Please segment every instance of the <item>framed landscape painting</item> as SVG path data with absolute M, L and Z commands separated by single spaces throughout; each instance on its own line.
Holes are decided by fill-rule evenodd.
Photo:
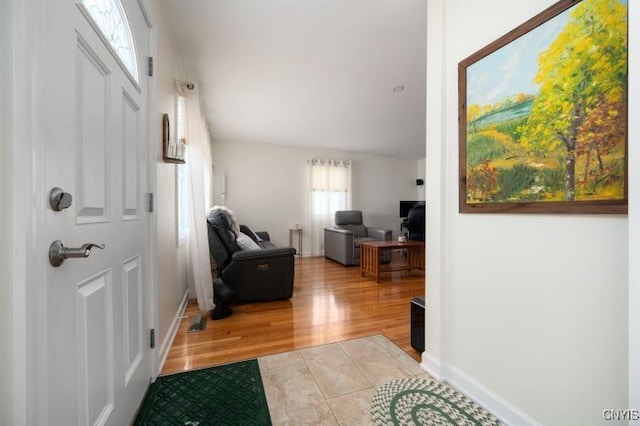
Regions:
M 558 213 L 627 213 L 627 0 L 562 0 L 458 64 L 459 102 L 459 212 Z

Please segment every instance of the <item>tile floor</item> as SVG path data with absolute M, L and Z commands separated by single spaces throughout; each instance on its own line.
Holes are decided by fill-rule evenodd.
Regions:
M 394 379 L 416 377 L 430 379 L 429 375 L 420 367 L 418 363 L 384 336 L 378 335 L 279 354 L 258 358 L 262 378 L 273 425 L 300 424 L 344 425 L 362 425 L 371 424 L 370 415 L 370 404 L 377 387 Z

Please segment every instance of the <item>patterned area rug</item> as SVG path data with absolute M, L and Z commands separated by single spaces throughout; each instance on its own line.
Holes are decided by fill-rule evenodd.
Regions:
M 499 420 L 464 395 L 444 384 L 435 381 L 412 378 L 413 379 L 400 379 L 384 384 L 376 390 L 371 407 L 371 418 L 374 425 L 498 425 L 502 424 Z
M 193 426 L 216 425 L 271 425 L 271 422 L 258 364 L 255 359 L 216 367 L 160 377 L 152 384 L 134 425 L 184 425 Z

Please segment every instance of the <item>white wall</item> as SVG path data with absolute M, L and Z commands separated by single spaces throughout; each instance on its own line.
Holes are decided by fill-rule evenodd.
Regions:
M 0 424 L 13 424 L 13 379 L 12 370 L 13 360 L 12 351 L 13 331 L 12 284 L 11 263 L 12 259 L 10 239 L 11 232 L 11 211 L 4 203 L 0 208 L 0 233 L 3 237 L 4 243 L 0 248 L 0 342 L 4 342 L 0 346 Z M 11 199 L 11 143 L 13 139 L 11 129 L 12 114 L 11 101 L 12 74 L 11 70 L 12 60 L 3 60 L 0 64 L 0 199 L 5 200 Z M 0 3 L 0 58 L 12 58 L 12 2 L 4 1 Z
M 157 180 L 156 206 L 157 210 L 157 243 L 158 265 L 157 273 L 158 317 L 157 339 L 161 348 L 167 344 L 167 339 L 171 338 L 170 329 L 187 291 L 187 244 L 179 245 L 177 231 L 177 218 L 176 165 L 162 161 L 162 142 L 158 140 L 158 156 L 156 160 Z M 158 54 L 156 60 L 158 99 L 157 111 L 158 117 L 158 125 L 162 126 L 162 114 L 169 113 L 170 123 L 175 123 L 176 95 L 175 80 L 184 80 L 184 74 L 167 19 L 163 2 L 152 2 L 158 28 Z M 160 129 L 157 134 L 162 135 Z
M 221 205 L 223 201 L 220 192 L 222 174 L 226 173 L 226 205 L 233 210 L 241 223 L 246 223 L 254 229 L 268 231 L 273 242 L 278 245 L 288 245 L 288 229 L 295 223 L 308 230 L 309 222 L 308 217 L 307 160 L 314 157 L 344 159 L 352 160 L 353 209 L 363 210 L 365 225 L 392 229 L 396 237 L 400 231 L 399 200 L 413 200 L 416 196 L 416 160 L 403 159 L 346 152 L 306 148 L 287 147 L 263 144 L 241 144 L 213 141 L 214 172 L 213 177 L 213 202 Z M 303 235 L 303 253 L 310 253 L 308 233 Z
M 506 0 L 473 1 L 469 0 L 436 0 L 429 3 L 427 94 L 427 239 L 430 243 L 427 270 L 426 349 L 423 362 L 430 370 L 470 393 L 515 425 L 532 420 L 551 425 L 603 424 L 602 408 L 626 408 L 628 379 L 627 312 L 627 216 L 467 214 L 458 214 L 458 108 L 457 63 L 552 4 L 551 0 L 512 3 Z
M 417 171 L 417 178 L 425 180 L 426 172 L 426 159 L 418 160 Z M 425 188 L 426 188 L 425 184 L 417 187 L 417 200 L 425 200 L 426 194 Z

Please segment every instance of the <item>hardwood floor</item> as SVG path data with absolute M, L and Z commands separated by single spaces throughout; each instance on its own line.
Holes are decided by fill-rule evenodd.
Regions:
M 188 318 L 198 314 L 196 301 L 190 301 L 176 337 L 163 369 L 162 374 L 172 373 L 216 365 L 377 334 L 383 334 L 419 362 L 421 355 L 410 346 L 410 302 L 413 297 L 425 295 L 425 280 L 423 271 L 405 271 L 382 274 L 380 284 L 370 277 L 360 277 L 360 267 L 346 267 L 322 257 L 296 259 L 294 294 L 292 300 L 235 305 L 233 316 L 215 322 L 208 319 L 206 330 L 192 333 L 187 332 L 190 322 Z M 398 261 L 399 254 L 394 252 L 394 262 Z

